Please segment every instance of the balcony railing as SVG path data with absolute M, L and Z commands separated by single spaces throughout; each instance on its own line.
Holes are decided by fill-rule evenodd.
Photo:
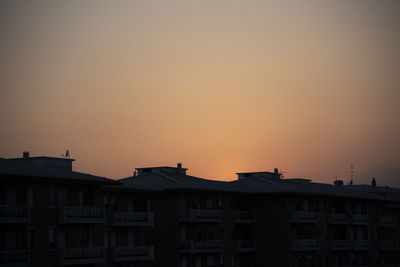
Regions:
M 179 219 L 180 221 L 191 222 L 219 222 L 221 214 L 220 210 L 197 209 L 196 209 L 187 209 L 180 212 Z
M 331 240 L 329 243 L 329 249 L 333 251 L 346 251 L 351 249 L 351 241 L 349 240 Z
M 0 206 L 0 223 L 13 223 L 11 224 L 18 223 L 28 223 L 30 218 L 29 214 L 29 210 L 27 206 Z
M 0 266 L 28 266 L 28 259 L 29 255 L 27 250 L 0 250 Z
M 352 224 L 363 225 L 368 225 L 369 223 L 369 217 L 366 215 L 355 214 L 351 216 L 351 220 Z
M 86 264 L 104 263 L 105 260 L 104 255 L 104 248 L 102 247 L 92 247 L 88 248 L 68 248 L 60 249 L 60 256 L 59 254 L 60 265 Z
M 380 217 L 380 224 L 381 226 L 394 227 L 398 226 L 397 218 L 392 216 L 384 216 Z
M 179 249 L 180 253 L 188 253 L 192 254 L 203 253 L 220 253 L 222 250 L 222 241 L 220 240 L 212 240 L 202 241 L 186 240 L 188 241 L 184 241 L 180 242 Z
M 152 246 L 140 246 L 136 247 L 117 247 L 112 249 L 112 258 L 113 262 L 135 261 L 143 261 L 154 260 L 154 247 Z
M 399 246 L 399 241 L 395 240 L 383 240 L 379 241 L 380 250 L 398 250 Z
M 353 240 L 352 243 L 352 249 L 355 250 L 370 250 L 371 246 L 371 244 L 369 240 Z
M 153 213 L 151 212 L 115 212 L 111 213 L 111 225 L 114 226 L 152 226 L 153 224 Z
M 239 252 L 254 252 L 256 249 L 256 244 L 255 240 L 237 240 L 236 243 L 236 251 Z
M 59 217 L 60 223 L 104 223 L 105 221 L 105 215 L 104 208 L 98 207 L 61 207 Z
M 239 223 L 254 223 L 255 221 L 255 213 L 250 211 L 240 211 L 236 212 L 236 222 Z
M 318 213 L 316 212 L 300 211 L 296 211 L 292 213 L 291 220 L 292 223 L 317 223 L 319 218 Z
M 347 224 L 349 223 L 349 219 L 347 215 L 344 213 L 330 213 L 329 216 L 329 223 L 332 224 Z
M 292 243 L 292 251 L 316 251 L 320 250 L 320 241 L 315 239 L 300 239 L 296 240 L 293 240 Z

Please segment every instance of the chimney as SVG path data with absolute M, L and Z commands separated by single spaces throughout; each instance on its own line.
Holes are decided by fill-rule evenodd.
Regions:
M 180 173 L 182 172 L 182 163 L 177 163 L 177 172 Z
M 371 184 L 372 186 L 376 186 L 376 182 L 375 178 L 372 178 Z
M 276 179 L 280 179 L 280 174 L 278 168 L 274 168 L 274 175 Z
M 30 155 L 28 151 L 24 151 L 23 154 L 23 159 L 29 159 Z

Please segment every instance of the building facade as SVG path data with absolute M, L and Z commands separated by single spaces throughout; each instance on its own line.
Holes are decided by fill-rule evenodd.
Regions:
M 133 177 L 115 180 L 72 171 L 73 160 L 67 158 L 31 157 L 25 152 L 22 158 L 0 160 L 0 266 L 104 266 L 143 267 L 155 266 L 198 267 L 233 267 L 280 266 L 291 267 L 376 266 L 389 267 L 400 266 L 400 189 L 366 185 L 332 185 L 316 183 L 306 179 L 282 179 L 277 171 L 267 172 L 238 173 L 238 180 L 226 182 L 203 179 L 188 175 L 187 170 L 179 164 L 175 167 L 154 167 L 137 169 Z

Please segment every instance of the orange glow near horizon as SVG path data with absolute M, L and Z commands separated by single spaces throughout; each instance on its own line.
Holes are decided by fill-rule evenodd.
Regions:
M 0 33 L 2 37 L 0 72 L 0 120 L 1 126 L 0 157 L 18 157 L 25 150 L 31 151 L 31 156 L 59 156 L 68 148 L 75 161 L 74 170 L 115 178 L 131 176 L 135 167 L 183 164 L 191 175 L 218 180 L 233 180 L 239 171 L 272 171 L 274 167 L 284 170 L 287 177 L 310 177 L 317 181 L 330 183 L 335 176 L 348 177 L 351 163 L 360 172 L 385 160 L 400 166 L 399 76 L 400 58 L 400 4 L 395 1 L 380 3 L 374 1 L 321 3 L 317 1 L 302 3 L 222 1 L 112 2 L 104 1 L 51 3 L 18 3 L 4 0 L 0 5 Z

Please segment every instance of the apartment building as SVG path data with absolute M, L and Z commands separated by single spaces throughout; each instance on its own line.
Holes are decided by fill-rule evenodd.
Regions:
M 281 179 L 279 171 L 238 173 L 238 179 L 230 182 L 216 181 L 190 176 L 180 163 L 175 167 L 157 167 L 137 168 L 134 177 L 114 180 L 72 171 L 73 160 L 68 158 L 34 157 L 25 154 L 21 159 L 0 159 L 0 266 L 118 266 L 131 267 L 166 266 L 189 267 L 221 267 L 288 266 L 292 267 L 375 266 L 400 266 L 399 246 L 400 234 L 400 189 L 368 185 L 334 185 L 315 183 L 307 179 Z
M 0 238 L 0 266 L 59 266 L 87 264 L 93 266 L 102 266 L 108 256 L 104 246 L 104 235 L 106 223 L 106 216 L 102 186 L 117 184 L 114 180 L 72 171 L 72 159 L 45 157 L 29 157 L 29 153 L 24 153 L 23 158 L 0 160 L 0 191 Z

